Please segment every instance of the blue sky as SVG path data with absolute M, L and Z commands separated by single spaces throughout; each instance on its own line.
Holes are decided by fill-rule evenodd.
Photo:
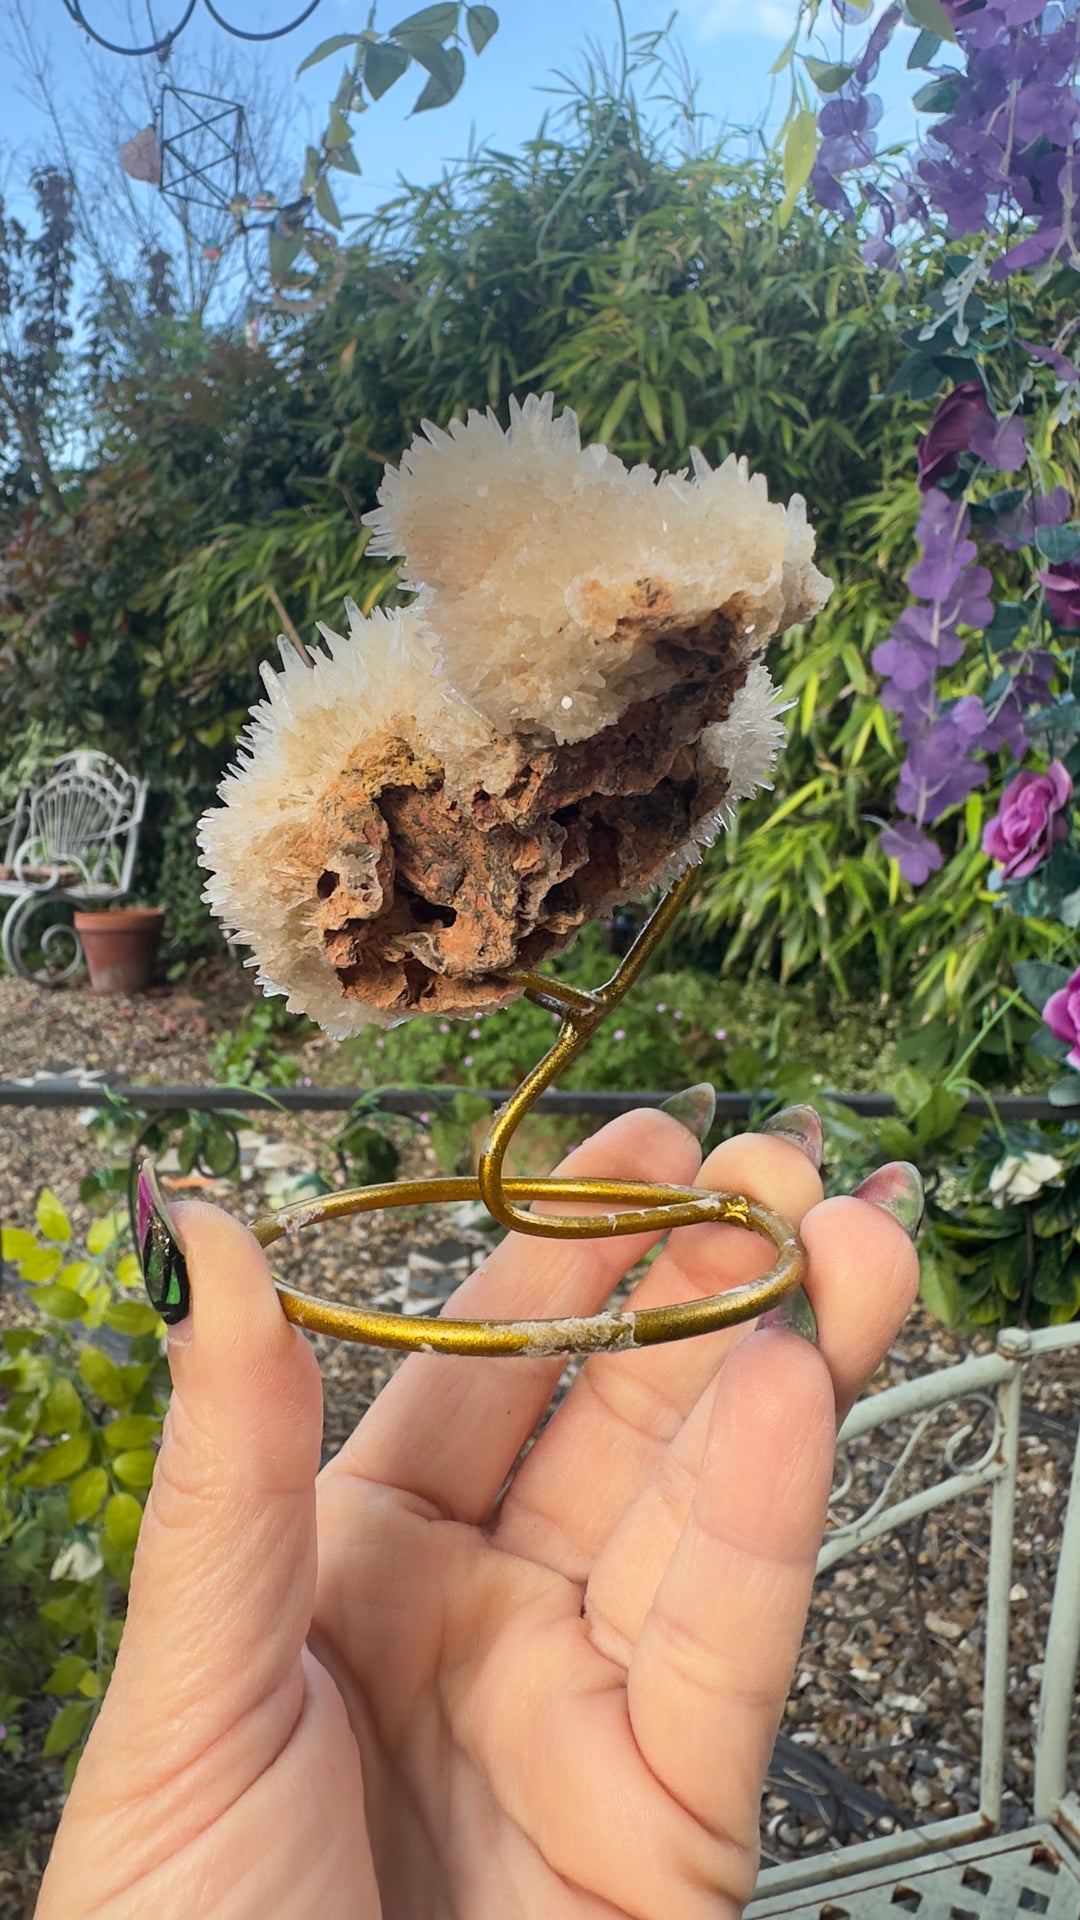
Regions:
M 552 68 L 577 66 L 589 38 L 613 51 L 617 39 L 613 0 L 500 0 L 501 29 L 479 59 L 471 62 L 460 96 L 449 107 L 416 117 L 408 111 L 417 90 L 410 75 L 360 120 L 355 144 L 365 179 L 347 203 L 358 211 L 387 199 L 399 171 L 420 184 L 437 177 L 444 162 L 464 153 L 471 140 L 511 149 L 533 133 L 550 98 L 538 89 L 552 83 Z M 770 105 L 768 69 L 792 27 L 795 0 L 682 0 L 674 32 L 701 81 L 699 104 L 718 124 L 756 125 Z M 205 61 L 231 46 L 240 79 L 282 91 L 295 144 L 320 132 L 325 105 L 341 70 L 334 57 L 295 80 L 295 66 L 319 40 L 366 23 L 367 0 L 324 0 L 308 24 L 254 55 L 222 33 L 197 0 L 194 17 L 177 45 L 189 60 Z M 58 0 L 0 0 L 0 31 L 10 45 L 17 39 L 20 7 L 49 62 L 51 97 L 63 116 L 86 105 L 91 63 L 105 89 L 130 87 L 138 63 L 152 81 L 154 62 L 137 63 L 101 54 L 88 61 L 88 45 Z M 5 60 L 0 92 L 0 159 L 10 185 L 50 144 L 47 116 Z M 85 15 L 105 34 L 123 40 L 146 22 L 147 0 L 83 0 Z M 279 25 L 300 9 L 298 0 L 219 0 L 218 9 L 252 31 Z M 884 76 L 888 114 L 882 131 L 901 138 L 912 125 L 902 73 Z M 623 0 L 630 35 L 663 25 L 671 9 L 662 0 Z M 150 0 L 158 30 L 180 17 L 186 0 Z M 388 27 L 410 8 L 407 0 L 381 0 L 377 22 Z M 776 95 L 774 117 L 784 102 Z

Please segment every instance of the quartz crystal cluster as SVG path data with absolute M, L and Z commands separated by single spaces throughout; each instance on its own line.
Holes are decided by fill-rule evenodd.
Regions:
M 783 735 L 773 686 L 760 658 L 771 636 L 817 612 L 831 589 L 816 567 L 802 499 L 770 504 L 765 482 L 732 457 L 714 471 L 695 450 L 690 474 L 630 470 L 603 446 L 581 447 L 576 417 L 535 396 L 511 405 L 508 431 L 490 413 L 423 430 L 381 486 L 370 551 L 403 556 L 402 581 L 416 596 L 406 609 L 363 615 L 348 603 L 349 635 L 329 631 L 305 660 L 282 645 L 282 670 L 262 669 L 267 690 L 200 832 L 208 904 L 253 955 L 261 984 L 341 1038 L 370 1021 L 386 1026 L 418 1014 L 467 1015 L 508 1002 L 519 990 L 508 976 L 561 950 L 585 922 L 668 881 L 696 860 L 746 796 L 767 779 Z

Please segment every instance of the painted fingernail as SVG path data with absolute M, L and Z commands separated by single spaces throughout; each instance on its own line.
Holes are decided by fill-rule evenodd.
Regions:
M 804 1289 L 800 1285 L 776 1306 L 760 1317 L 758 1327 L 779 1327 L 797 1334 L 814 1345 L 818 1346 L 818 1332 L 815 1312 Z
M 759 1130 L 764 1133 L 789 1140 L 803 1152 L 817 1170 L 821 1168 L 823 1155 L 823 1131 L 821 1119 L 815 1109 L 810 1104 L 798 1103 L 782 1109 L 770 1117 Z
M 922 1220 L 925 1202 L 923 1182 L 917 1168 L 909 1162 L 898 1161 L 889 1163 L 878 1169 L 854 1189 L 853 1196 L 870 1202 L 889 1213 L 913 1239 Z
M 186 1263 L 152 1161 L 146 1160 L 139 1169 L 134 1199 L 132 1225 L 135 1247 L 145 1287 L 151 1303 L 168 1326 L 175 1326 L 187 1317 L 190 1307 L 190 1287 Z
M 689 1130 L 700 1142 L 704 1142 L 714 1121 L 716 1108 L 716 1093 L 711 1083 L 703 1082 L 679 1092 L 663 1103 L 660 1110 L 668 1114 Z

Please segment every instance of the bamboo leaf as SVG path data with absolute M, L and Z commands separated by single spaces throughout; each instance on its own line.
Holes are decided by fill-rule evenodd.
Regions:
M 811 108 L 804 108 L 794 117 L 784 144 L 783 163 L 785 191 L 779 212 L 779 223 L 782 228 L 788 224 L 799 196 L 809 177 L 817 150 L 817 119 Z

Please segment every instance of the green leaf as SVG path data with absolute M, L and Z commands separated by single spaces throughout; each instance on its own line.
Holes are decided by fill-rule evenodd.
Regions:
M 1042 1009 L 1053 994 L 1068 985 L 1071 975 L 1066 968 L 1052 963 L 1032 961 L 1019 963 L 1014 969 L 1015 977 L 1022 993 L 1034 1009 L 1041 1014 Z
M 132 1397 L 125 1386 L 118 1366 L 109 1356 L 94 1347 L 87 1347 L 79 1354 L 78 1367 L 81 1378 L 92 1393 L 107 1406 L 116 1408 L 126 1406 Z
M 102 1436 L 106 1449 L 111 1453 L 117 1453 L 134 1448 L 143 1448 L 158 1437 L 161 1427 L 160 1416 L 145 1414 L 127 1414 L 119 1417 L 107 1423 L 102 1430 Z
M 85 1430 L 58 1442 L 34 1458 L 31 1464 L 18 1477 L 21 1483 L 30 1486 L 44 1486 L 55 1485 L 72 1478 L 84 1467 L 91 1448 L 91 1436 Z
M 963 1297 L 956 1273 L 945 1259 L 937 1255 L 923 1252 L 920 1257 L 920 1297 L 929 1311 L 947 1326 L 954 1326 L 963 1316 Z
M 351 142 L 347 142 L 341 145 L 336 146 L 327 154 L 328 162 L 331 167 L 337 170 L 346 172 L 355 176 L 360 176 L 362 171 L 352 147 Z
M 908 16 L 915 25 L 937 35 L 941 39 L 955 44 L 957 37 L 951 21 L 940 0 L 905 0 L 905 9 Z
M 139 1501 L 129 1493 L 116 1493 L 106 1503 L 103 1519 L 104 1532 L 111 1545 L 118 1550 L 129 1551 L 135 1546 L 144 1511 Z
M 56 1758 L 68 1753 L 82 1737 L 88 1728 L 94 1712 L 93 1703 L 86 1701 L 73 1701 L 61 1708 L 51 1723 L 41 1750 L 43 1758 Z
M 125 1222 L 124 1216 L 116 1212 L 111 1212 L 93 1223 L 88 1231 L 86 1242 L 88 1251 L 95 1255 L 105 1251 L 112 1245 Z
M 910 51 L 906 64 L 909 70 L 918 70 L 927 68 L 936 56 L 941 46 L 941 39 L 939 35 L 926 29 L 922 29 L 917 36 Z
M 409 56 L 403 49 L 391 43 L 382 41 L 367 44 L 364 56 L 364 81 L 373 100 L 381 98 L 409 67 Z
M 467 8 L 466 23 L 469 38 L 475 55 L 480 54 L 499 28 L 499 17 L 494 8 L 486 5 L 471 5 Z
M 913 104 L 918 111 L 931 114 L 943 114 L 951 112 L 967 85 L 965 75 L 958 74 L 938 77 L 921 88 L 913 96 Z
M 985 629 L 985 639 L 994 652 L 1008 651 L 1027 622 L 1028 611 L 1024 604 L 1006 601 L 996 604 L 990 625 Z
M 653 385 L 645 379 L 640 379 L 638 383 L 638 397 L 643 416 L 650 431 L 657 442 L 663 442 L 665 438 L 664 423 L 659 398 Z
M 42 1311 L 59 1320 L 68 1320 L 84 1317 L 88 1303 L 80 1294 L 65 1286 L 55 1284 L 39 1286 L 34 1297 L 35 1303 Z
M 45 1683 L 43 1690 L 46 1694 L 62 1696 L 76 1691 L 82 1678 L 89 1670 L 89 1661 L 84 1657 L 75 1653 L 69 1653 L 61 1659 Z
M 1072 1072 L 1052 1084 L 1047 1093 L 1048 1100 L 1055 1106 L 1067 1107 L 1080 1105 L 1080 1072 Z
M 825 62 L 808 55 L 803 55 L 803 62 L 814 84 L 822 94 L 831 94 L 839 91 L 851 77 L 854 70 L 853 66 L 834 62 Z
M 422 64 L 429 66 L 430 78 L 414 104 L 413 113 L 419 113 L 443 106 L 455 97 L 463 81 L 465 73 L 464 57 L 459 48 L 451 47 L 446 49 L 440 49 L 441 60 L 432 64 L 425 60 Z
M 157 1456 L 153 1449 L 145 1448 L 120 1453 L 113 1459 L 113 1471 L 123 1485 L 143 1490 L 149 1488 L 152 1481 Z
M 104 1315 L 104 1322 L 111 1329 L 130 1338 L 156 1332 L 162 1324 L 154 1308 L 138 1301 L 121 1301 L 107 1308 Z
M 328 181 L 324 175 L 318 181 L 315 193 L 316 208 L 323 219 L 336 228 L 341 229 L 342 219 Z
M 316 64 L 350 47 L 358 47 L 360 43 L 359 36 L 351 34 L 338 34 L 320 43 L 304 59 L 296 70 L 296 77 Z
M 71 1240 L 71 1226 L 63 1206 L 57 1197 L 46 1187 L 39 1196 L 36 1208 L 36 1218 L 39 1230 L 48 1239 L 65 1244 Z
M 33 1234 L 23 1229 L 5 1227 L 0 1232 L 0 1256 L 6 1263 L 19 1264 L 30 1255 L 38 1250 L 38 1242 Z
M 808 180 L 817 150 L 818 138 L 816 114 L 809 108 L 802 108 L 792 121 L 784 144 L 783 163 L 785 191 L 779 212 L 779 224 L 783 229 L 789 221 L 799 195 Z
M 108 1476 L 104 1468 L 95 1466 L 86 1469 L 71 1482 L 68 1492 L 68 1509 L 71 1522 L 76 1525 L 96 1517 L 108 1492 Z
M 599 442 L 606 445 L 613 439 L 637 390 L 637 379 L 628 379 L 623 384 L 608 407 L 600 423 L 597 436 Z
M 443 0 L 442 4 L 430 5 L 404 18 L 388 31 L 393 38 L 400 38 L 407 34 L 434 35 L 440 42 L 456 31 L 460 8 L 457 0 Z
M 39 1431 L 47 1435 L 54 1435 L 76 1432 L 83 1423 L 83 1408 L 81 1400 L 71 1380 L 66 1375 L 60 1375 L 54 1381 L 49 1391 L 38 1423 Z
M 287 236 L 272 231 L 269 242 L 269 266 L 272 277 L 276 280 L 281 279 L 289 270 L 305 244 L 305 236 L 302 230 Z
M 1059 563 L 1071 560 L 1080 552 L 1080 523 L 1073 522 L 1059 527 L 1046 527 L 1037 529 L 1035 533 L 1035 544 L 1039 552 L 1052 563 Z

